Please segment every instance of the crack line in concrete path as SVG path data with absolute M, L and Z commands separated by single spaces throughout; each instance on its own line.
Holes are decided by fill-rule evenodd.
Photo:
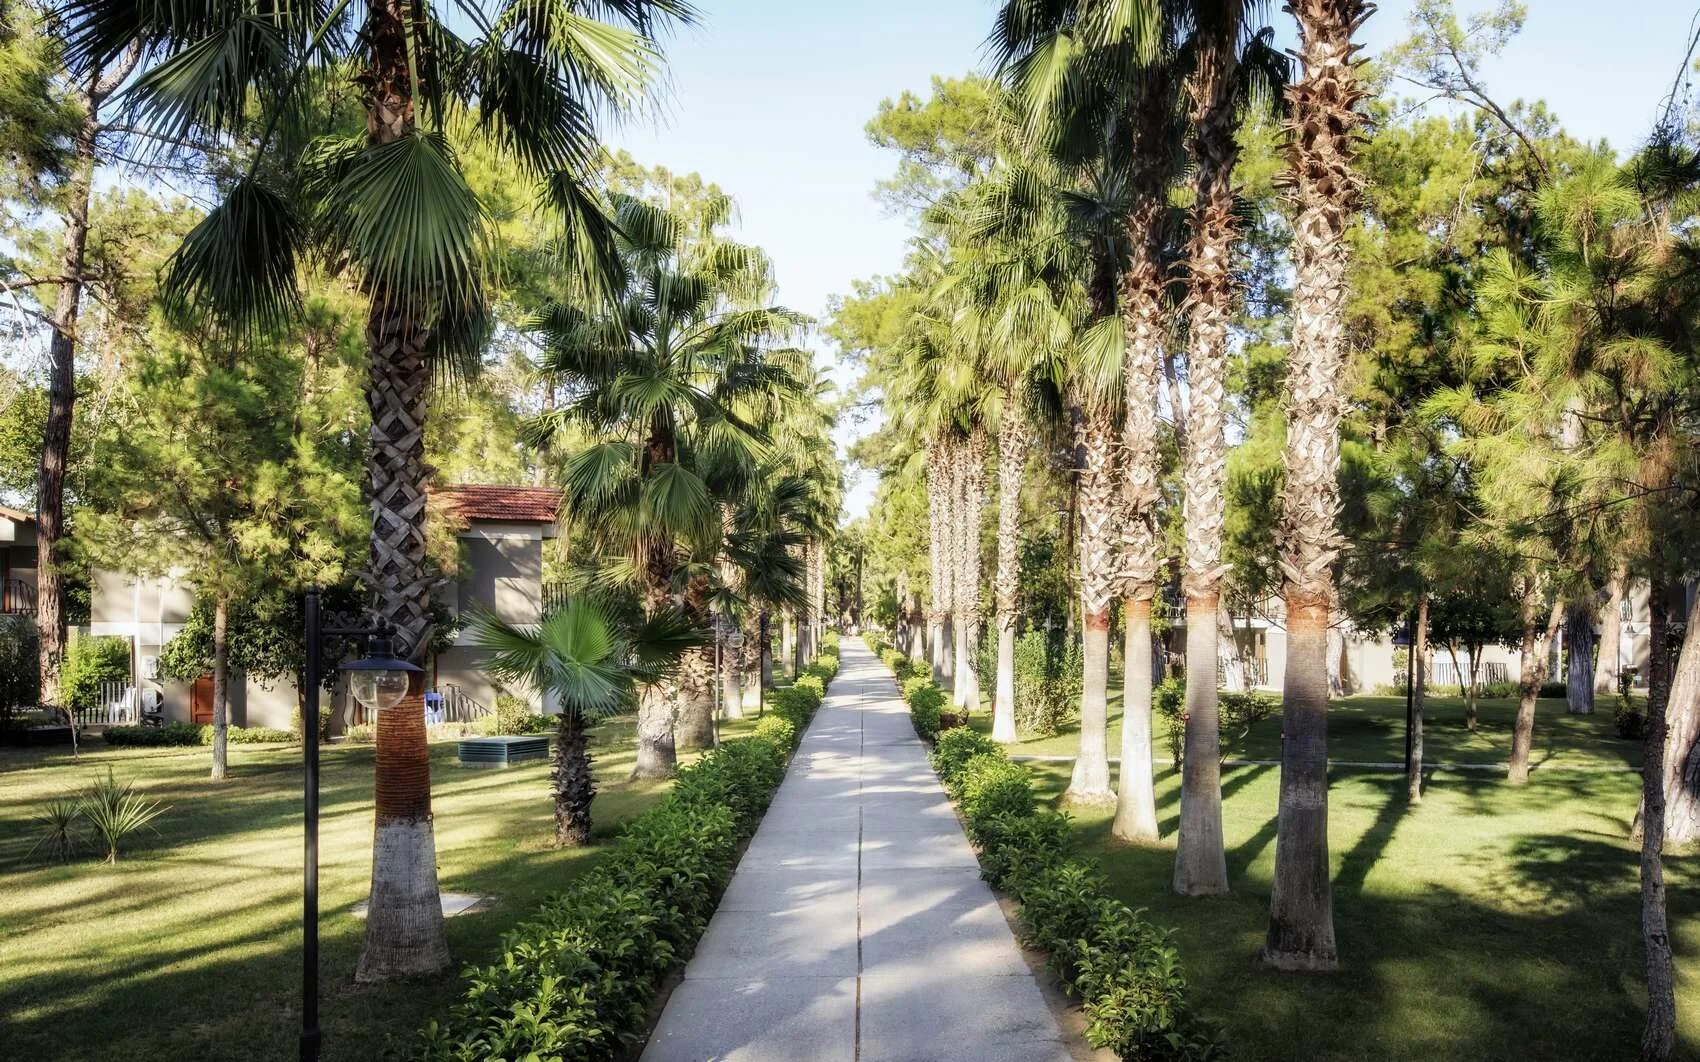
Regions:
M 862 896 L 863 844 L 865 833 L 865 809 L 863 805 L 863 766 L 865 762 L 866 738 L 865 681 L 857 679 L 858 730 L 857 803 L 858 837 L 857 844 L 856 925 L 857 972 L 855 994 L 855 1007 L 852 1062 L 859 1062 L 861 1054 L 862 984 L 863 967 Z

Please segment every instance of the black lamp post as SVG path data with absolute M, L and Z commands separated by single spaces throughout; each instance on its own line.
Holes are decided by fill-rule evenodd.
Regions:
M 306 591 L 304 607 L 305 645 L 305 705 L 302 724 L 304 776 L 304 864 L 302 992 L 303 1010 L 299 1047 L 301 1062 L 317 1062 L 321 1037 L 318 1009 L 319 939 L 318 926 L 319 702 L 322 668 L 322 640 L 328 636 L 368 638 L 368 656 L 341 667 L 351 674 L 350 693 L 364 706 L 376 712 L 395 707 L 406 696 L 411 674 L 423 670 L 410 662 L 395 658 L 391 644 L 393 629 L 382 625 L 369 628 L 325 628 L 321 626 L 320 590 L 315 587 Z

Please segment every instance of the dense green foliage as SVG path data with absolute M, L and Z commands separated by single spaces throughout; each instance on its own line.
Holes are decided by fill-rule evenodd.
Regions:
M 23 616 L 0 616 L 0 728 L 8 723 L 16 709 L 35 705 L 38 701 L 40 689 L 37 661 L 39 638 L 33 623 Z
M 130 645 L 127 639 L 115 637 L 81 638 L 73 644 L 66 658 L 62 688 L 69 706 L 84 711 L 97 709 L 103 683 L 127 681 L 130 677 Z

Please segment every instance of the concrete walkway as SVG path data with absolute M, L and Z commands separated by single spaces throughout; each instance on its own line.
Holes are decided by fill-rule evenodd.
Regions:
M 992 893 L 980 879 L 975 856 L 927 760 L 890 674 L 859 639 L 844 639 L 840 671 L 690 963 L 642 1057 L 644 1062 L 801 1062 L 815 1060 L 878 1062 L 1064 1062 L 1072 1055 Z

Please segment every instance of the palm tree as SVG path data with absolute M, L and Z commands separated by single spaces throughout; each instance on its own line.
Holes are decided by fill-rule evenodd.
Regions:
M 168 302 L 200 307 L 227 327 L 233 340 L 298 313 L 300 261 L 307 254 L 348 270 L 368 296 L 371 546 L 367 578 L 378 619 L 396 629 L 398 651 L 422 659 L 431 641 L 431 574 L 426 566 L 424 429 L 432 377 L 474 371 L 487 329 L 486 280 L 490 259 L 484 206 L 466 183 L 447 131 L 482 139 L 539 185 L 544 224 L 569 254 L 573 271 L 594 275 L 608 245 L 606 224 L 588 183 L 598 156 L 594 117 L 598 109 L 621 109 L 641 96 L 659 64 L 656 34 L 663 24 L 694 17 L 685 0 L 638 0 L 596 7 L 601 22 L 564 0 L 496 0 L 494 10 L 462 5 L 473 36 L 464 38 L 433 9 L 396 4 L 245 7 L 201 2 L 131 9 L 96 0 L 69 0 L 60 11 L 71 68 L 82 78 L 113 68 L 134 48 L 143 66 L 123 91 L 136 126 L 159 151 L 251 146 L 251 162 L 222 188 L 223 199 L 188 235 L 168 266 L 164 287 Z M 421 689 L 380 718 L 376 773 L 376 830 L 369 914 L 357 978 L 366 981 L 437 972 L 449 962 L 438 893 Z M 360 132 L 333 131 L 342 94 L 325 90 L 348 79 L 357 70 L 365 122 Z
M 595 720 L 631 709 L 637 702 L 640 690 L 666 679 L 686 651 L 701 646 L 705 635 L 676 610 L 627 617 L 610 604 L 579 596 L 550 611 L 537 626 L 513 625 L 488 613 L 475 616 L 470 631 L 475 645 L 491 654 L 484 666 L 489 673 L 504 681 L 529 684 L 542 693 L 553 694 L 560 707 L 552 753 L 551 782 L 556 809 L 556 844 L 565 848 L 589 844 L 592 829 L 591 806 L 595 791 L 588 745 L 588 727 Z
M 952 516 L 950 531 L 957 537 L 956 556 L 958 567 L 955 583 L 955 680 L 954 703 L 966 714 L 978 709 L 981 697 L 976 662 L 982 613 L 980 594 L 982 567 L 981 533 L 985 501 L 984 475 L 988 451 L 988 438 L 983 420 L 976 416 L 956 454 L 957 511 Z
M 1166 200 L 1167 189 L 1179 168 L 1175 65 L 1166 47 L 1164 54 L 1142 68 L 1134 86 L 1135 97 L 1124 109 L 1130 116 L 1128 148 L 1142 163 L 1130 185 L 1127 218 L 1127 265 L 1121 277 L 1121 309 L 1126 351 L 1123 387 L 1126 412 L 1123 439 L 1124 501 L 1124 682 L 1121 760 L 1113 834 L 1126 842 L 1149 843 L 1159 839 L 1152 756 L 1152 604 L 1158 590 L 1162 543 L 1158 520 L 1162 496 L 1161 422 L 1159 414 L 1160 364 L 1171 327 L 1165 272 L 1173 226 Z
M 1364 90 L 1352 37 L 1372 9 L 1362 0 L 1295 0 L 1289 5 L 1299 27 L 1299 78 L 1286 90 L 1292 114 L 1288 164 L 1289 194 L 1295 209 L 1293 325 L 1285 404 L 1287 434 L 1283 457 L 1282 513 L 1278 530 L 1288 641 L 1283 697 L 1283 740 L 1276 860 L 1263 962 L 1282 969 L 1325 970 L 1337 966 L 1328 855 L 1326 714 L 1328 701 L 1327 636 L 1334 593 L 1332 565 L 1339 551 L 1338 514 L 1339 423 L 1344 403 L 1347 238 L 1362 192 L 1362 177 L 1353 169 Z
M 715 231 L 730 217 L 731 202 L 721 196 L 699 205 L 688 218 L 631 197 L 617 196 L 614 299 L 606 312 L 592 313 L 568 304 L 552 304 L 528 323 L 545 349 L 543 368 L 570 398 L 535 422 L 535 439 L 545 442 L 567 425 L 585 426 L 598 439 L 567 458 L 562 478 L 575 513 L 605 552 L 625 557 L 621 575 L 636 584 L 647 614 L 681 606 L 694 623 L 706 627 L 724 529 L 714 490 L 731 476 L 730 467 L 754 464 L 766 442 L 764 433 L 735 413 L 739 403 L 797 391 L 796 381 L 766 345 L 791 334 L 803 319 L 783 307 L 758 305 L 769 286 L 769 264 L 760 251 L 721 239 Z M 676 679 L 647 688 L 639 704 L 636 777 L 666 777 L 676 766 L 676 744 L 710 744 L 713 739 L 714 665 L 712 647 L 689 649 Z
M 1232 177 L 1239 153 L 1235 132 L 1249 103 L 1270 98 L 1285 82 L 1284 61 L 1270 45 L 1271 29 L 1252 30 L 1247 18 L 1263 5 L 1256 0 L 1193 0 L 1185 5 L 1189 68 L 1184 79 L 1191 129 L 1188 145 L 1194 188 L 1186 266 L 1190 290 L 1187 301 L 1188 444 L 1183 459 L 1185 548 L 1182 581 L 1187 610 L 1186 731 L 1180 821 L 1173 886 L 1182 895 L 1215 895 L 1229 890 L 1222 836 L 1218 707 L 1218 646 L 1223 530 L 1225 516 L 1227 343 L 1237 292 L 1232 260 L 1239 233 Z

